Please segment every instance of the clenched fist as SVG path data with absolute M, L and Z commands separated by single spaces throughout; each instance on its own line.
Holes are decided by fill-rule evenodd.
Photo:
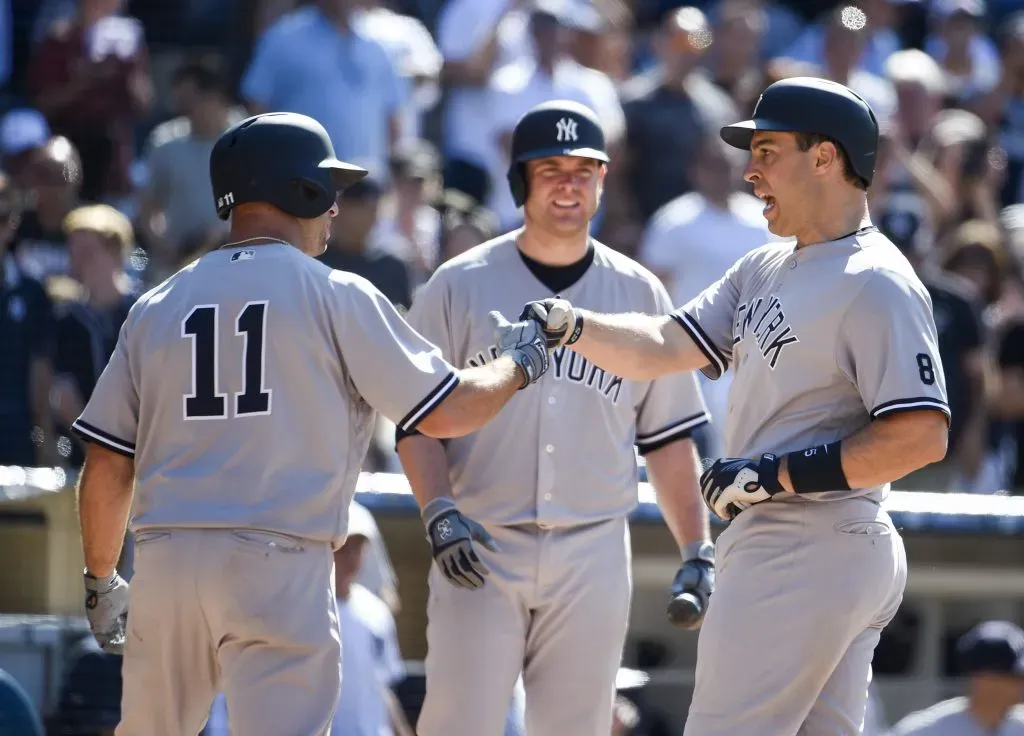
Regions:
M 540 325 L 547 339 L 548 349 L 552 350 L 562 345 L 571 345 L 579 339 L 583 328 L 583 318 L 579 311 L 567 300 L 559 298 L 550 298 L 526 303 L 519 319 L 524 320 L 534 320 Z

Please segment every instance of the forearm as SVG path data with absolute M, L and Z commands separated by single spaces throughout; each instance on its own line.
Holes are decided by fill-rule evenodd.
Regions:
M 424 435 L 437 438 L 457 437 L 473 432 L 494 417 L 523 384 L 523 372 L 509 356 L 502 356 L 489 363 L 461 371 L 459 384 L 445 400 L 419 424 L 418 428 Z
M 596 313 L 581 309 L 583 329 L 578 340 L 568 347 L 599 367 L 614 374 L 630 380 L 650 380 L 675 372 L 696 370 L 707 365 L 707 359 L 682 328 L 670 317 L 634 313 L 618 314 Z
M 397 445 L 397 451 L 405 474 L 418 505 L 421 510 L 433 499 L 444 496 L 451 496 L 451 489 L 447 456 L 443 444 L 439 440 L 419 434 L 415 434 L 401 438 Z
M 120 555 L 133 497 L 134 465 L 132 460 L 95 445 L 89 445 L 78 488 L 78 504 L 83 547 L 86 569 L 95 577 L 105 577 L 114 571 Z
M 690 542 L 710 540 L 710 533 L 707 508 L 703 501 L 699 487 L 699 461 L 693 441 L 687 438 L 672 443 L 649 453 L 646 457 L 648 475 L 656 491 L 658 507 L 677 545 L 681 549 Z
M 895 481 L 918 469 L 945 458 L 948 427 L 945 417 L 935 410 L 919 410 L 880 418 L 841 442 L 841 464 L 849 489 L 868 488 Z M 779 467 L 779 481 L 784 490 L 793 493 L 793 485 L 789 469 L 789 457 L 784 456 Z

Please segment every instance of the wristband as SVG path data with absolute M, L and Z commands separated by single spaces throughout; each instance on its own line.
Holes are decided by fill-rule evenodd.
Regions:
M 457 506 L 454 499 L 450 496 L 439 496 L 429 501 L 423 508 L 421 512 L 421 517 L 425 526 L 429 528 L 430 524 L 438 517 L 453 510 L 457 510 Z
M 575 319 L 575 325 L 573 330 L 566 341 L 564 345 L 570 345 L 576 342 L 580 338 L 584 324 L 584 319 L 580 310 L 574 308 L 573 311 Z
M 773 496 L 778 493 L 784 490 L 778 478 L 779 471 L 781 460 L 777 455 L 766 453 L 761 456 L 758 472 L 758 481 L 764 490 Z
M 787 454 L 788 472 L 794 492 L 800 494 L 851 489 L 842 467 L 841 456 L 841 440 L 831 443 Z
M 698 540 L 686 544 L 682 549 L 682 558 L 684 562 L 697 559 L 714 562 L 714 544 L 709 540 Z

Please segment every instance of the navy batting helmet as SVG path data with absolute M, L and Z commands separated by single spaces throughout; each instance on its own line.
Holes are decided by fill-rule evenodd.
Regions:
M 250 117 L 230 127 L 216 142 L 210 156 L 210 173 L 217 213 L 222 220 L 227 220 L 233 208 L 241 204 L 259 202 L 271 204 L 288 214 L 303 219 L 315 218 L 328 211 L 335 202 L 338 192 L 363 178 L 368 172 L 360 167 L 338 160 L 327 132 L 319 122 L 305 115 L 275 112 Z
M 525 173 L 525 163 L 530 160 L 554 156 L 569 156 L 589 158 L 608 163 L 609 158 L 605 150 L 605 136 L 596 114 L 586 106 L 570 100 L 553 100 L 534 107 L 521 117 L 514 128 L 511 148 L 510 165 L 507 176 L 513 198 L 518 208 L 525 203 L 527 192 Z
M 811 77 L 795 77 L 779 81 L 766 88 L 756 104 L 752 119 L 723 127 L 719 133 L 725 142 L 737 148 L 748 150 L 755 131 L 772 131 L 819 134 L 830 138 L 837 142 L 845 153 L 855 174 L 867 184 L 871 184 L 875 170 L 879 131 L 877 119 L 869 104 L 861 97 L 845 86 L 828 80 Z

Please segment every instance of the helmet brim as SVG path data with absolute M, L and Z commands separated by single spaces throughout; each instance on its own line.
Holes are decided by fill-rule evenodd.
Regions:
M 585 147 L 581 148 L 563 147 L 553 147 L 544 149 L 530 151 L 521 155 L 516 158 L 515 163 L 523 163 L 527 161 L 558 156 L 565 156 L 594 159 L 606 163 L 610 162 L 608 155 L 603 151 L 593 148 Z
M 766 119 L 752 119 L 721 127 L 720 136 L 724 142 L 733 147 L 739 149 L 749 151 L 754 134 L 759 131 L 795 132 L 792 125 Z
M 317 168 L 329 170 L 332 179 L 339 190 L 349 187 L 366 177 L 369 172 L 364 168 L 348 163 L 341 161 L 336 158 L 329 158 L 320 162 Z

